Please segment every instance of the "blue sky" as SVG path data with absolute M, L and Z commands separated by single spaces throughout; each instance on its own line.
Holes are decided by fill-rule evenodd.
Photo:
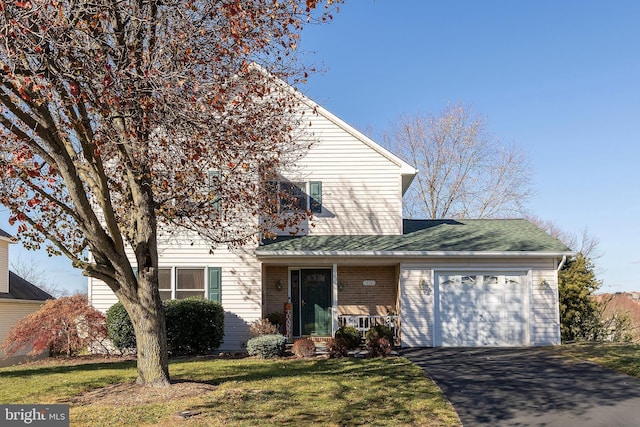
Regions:
M 401 114 L 438 113 L 450 102 L 462 101 L 486 118 L 490 133 L 504 143 L 523 146 L 531 162 L 535 194 L 528 206 L 533 214 L 577 235 L 584 229 L 600 240 L 601 257 L 595 261 L 604 292 L 640 290 L 640 73 L 640 1 L 542 1 L 534 2 L 498 1 L 394 1 L 353 0 L 344 5 L 329 26 L 306 28 L 301 45 L 303 50 L 315 52 L 310 58 L 325 71 L 312 77 L 301 90 L 347 122 L 377 138 Z
M 604 292 L 640 290 L 640 84 L 640 1 L 540 1 L 534 2 L 500 1 L 352 0 L 343 6 L 330 25 L 305 28 L 300 46 L 308 54 L 307 59 L 325 71 L 313 75 L 301 90 L 349 123 L 377 138 L 401 114 L 440 112 L 448 102 L 462 101 L 486 118 L 490 132 L 501 141 L 521 145 L 530 157 L 535 193 L 528 207 L 533 214 L 575 234 L 585 228 L 600 241 L 600 250 L 605 254 L 596 261 Z M 87 283 L 65 258 L 50 259 L 13 245 L 11 255 L 36 259 L 60 285 L 73 291 L 83 289 Z M 16 231 L 6 223 L 7 211 L 0 211 L 0 227 L 12 233 Z

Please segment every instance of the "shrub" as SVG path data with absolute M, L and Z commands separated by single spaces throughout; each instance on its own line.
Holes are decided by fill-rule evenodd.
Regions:
M 197 354 L 205 354 L 218 348 L 223 341 L 224 331 L 224 311 L 221 305 L 216 302 L 197 297 L 165 301 L 163 304 L 165 308 L 167 329 L 167 340 L 168 348 L 172 355 Z
M 18 321 L 10 330 L 1 346 L 4 350 L 6 356 L 10 356 L 19 351 L 32 347 L 28 355 L 37 355 L 49 350 L 54 354 L 65 354 L 69 356 L 75 355 L 92 344 L 99 344 L 106 338 L 107 334 L 104 315 L 89 305 L 86 296 L 80 295 L 75 295 L 47 301 L 36 311 Z
M 271 324 L 276 326 L 278 330 L 278 332 L 282 332 L 283 326 L 285 322 L 285 319 L 283 313 L 279 312 L 274 312 L 267 315 L 266 318 Z
M 382 338 L 377 338 L 367 341 L 366 346 L 369 353 L 369 357 L 383 357 L 388 356 L 391 352 L 391 344 L 387 338 L 381 337 Z
M 250 325 L 249 332 L 251 337 L 256 337 L 264 335 L 271 335 L 279 333 L 278 327 L 270 322 L 268 319 L 260 319 L 255 321 Z
M 292 351 L 296 356 L 301 357 L 311 357 L 315 355 L 316 348 L 315 343 L 311 340 L 307 338 L 303 338 L 295 341 L 292 347 Z
M 392 343 L 394 339 L 393 332 L 390 328 L 385 325 L 380 324 L 372 326 L 367 332 L 365 336 L 367 342 L 381 338 L 385 338 L 390 343 Z
M 219 303 L 199 298 L 190 298 L 163 302 L 166 317 L 167 337 L 168 348 L 172 355 L 191 354 L 204 354 L 219 347 L 222 342 L 224 334 L 224 312 L 222 307 Z M 110 338 L 115 346 L 120 350 L 136 347 L 135 333 L 129 316 L 121 303 L 116 303 L 109 310 L 107 314 L 107 328 Z
M 128 314 L 122 303 L 118 302 L 109 308 L 106 315 L 106 326 L 109 338 L 115 347 L 120 350 L 131 349 L 136 347 L 136 341 L 135 334 L 132 323 Z
M 247 343 L 247 351 L 250 356 L 258 356 L 263 359 L 276 357 L 280 357 L 284 354 L 286 338 L 280 334 L 269 334 L 267 335 L 261 335 L 250 339 Z
M 326 347 L 327 345 L 327 350 L 331 358 L 338 358 L 347 356 L 350 349 L 348 341 L 344 338 L 332 338 L 327 341 Z
M 359 331 L 355 327 L 349 326 L 342 326 L 337 330 L 335 334 L 335 338 L 341 338 L 345 339 L 349 349 L 355 349 L 359 347 L 361 339 L 361 335 Z

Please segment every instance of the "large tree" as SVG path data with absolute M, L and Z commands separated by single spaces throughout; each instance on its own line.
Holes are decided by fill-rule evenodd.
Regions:
M 129 0 L 88 2 L 83 0 L 0 1 L 0 202 L 12 210 L 10 221 L 18 223 L 18 233 L 27 246 L 36 248 L 45 243 L 49 251 L 66 255 L 88 275 L 105 281 L 130 313 L 138 343 L 138 384 L 169 385 L 165 322 L 158 289 L 158 257 L 157 242 L 159 230 L 191 229 L 215 243 L 244 244 L 259 232 L 287 226 L 277 214 L 277 202 L 260 191 L 268 180 L 312 140 L 296 132 L 301 126 L 297 95 L 279 79 L 294 83 L 306 78 L 305 66 L 296 61 L 295 49 L 303 24 L 328 20 L 330 0 L 315 13 L 319 0 Z M 295 223 L 297 214 L 283 219 Z M 134 255 L 135 263 L 128 261 L 128 252 Z
M 419 171 L 414 184 L 405 196 L 405 210 L 410 217 L 426 217 L 431 219 L 448 218 L 478 218 L 511 216 L 523 212 L 525 203 L 530 196 L 530 174 L 525 154 L 518 147 L 502 145 L 487 132 L 485 120 L 475 115 L 470 108 L 459 102 L 448 106 L 438 115 L 409 115 L 402 117 L 394 123 L 390 136 L 392 150 L 417 167 Z

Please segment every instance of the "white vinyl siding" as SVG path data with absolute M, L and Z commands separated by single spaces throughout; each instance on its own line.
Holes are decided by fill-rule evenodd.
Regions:
M 9 293 L 9 280 L 8 259 L 9 255 L 8 250 L 9 243 L 3 240 L 0 240 L 0 293 Z
M 515 259 L 511 258 L 495 259 L 482 259 L 467 258 L 463 259 L 436 259 L 428 261 L 409 260 L 401 265 L 400 278 L 400 308 L 402 315 L 402 328 L 403 346 L 428 346 L 441 345 L 442 341 L 438 334 L 441 320 L 438 303 L 440 298 L 437 280 L 439 275 L 454 274 L 476 275 L 487 273 L 505 276 L 526 274 L 527 288 L 523 295 L 521 320 L 525 326 L 525 339 L 510 343 L 503 342 L 499 345 L 554 345 L 560 343 L 558 296 L 556 265 L 553 259 L 547 258 Z M 426 289 L 418 286 L 422 279 L 426 280 Z M 496 296 L 495 301 L 502 300 L 504 296 Z
M 0 299 L 0 343 L 4 340 L 9 331 L 17 321 L 30 314 L 38 310 L 44 302 L 34 302 L 19 300 Z M 17 354 L 19 355 L 24 355 L 31 350 L 26 350 Z M 0 348 L 0 360 L 4 355 L 3 351 Z
M 197 239 L 189 239 L 185 234 L 175 233 L 167 240 L 159 239 L 159 260 L 161 268 L 166 267 L 207 270 L 211 268 L 220 268 L 221 283 L 220 290 L 221 303 L 225 312 L 225 334 L 223 343 L 219 350 L 226 351 L 243 350 L 249 337 L 248 332 L 250 323 L 261 317 L 262 294 L 261 281 L 261 264 L 253 254 L 253 247 L 239 249 L 233 252 L 223 247 L 217 248 L 214 254 L 209 253 L 210 247 L 201 240 Z M 110 306 L 117 302 L 117 298 L 105 283 L 94 279 L 89 279 L 89 296 L 91 304 L 102 312 L 106 312 Z
M 400 303 L 402 342 L 402 347 L 433 347 L 434 314 L 432 273 L 429 269 L 418 266 L 402 266 L 400 272 Z
M 306 226 L 307 234 L 318 235 L 355 235 L 372 234 L 385 235 L 402 234 L 402 180 L 399 166 L 392 162 L 378 151 L 365 144 L 353 134 L 323 115 L 314 115 L 309 108 L 305 115 L 310 125 L 308 131 L 312 133 L 314 142 L 310 150 L 296 163 L 294 171 L 283 171 L 282 175 L 292 182 L 322 182 L 322 211 L 314 214 L 312 221 L 315 227 Z

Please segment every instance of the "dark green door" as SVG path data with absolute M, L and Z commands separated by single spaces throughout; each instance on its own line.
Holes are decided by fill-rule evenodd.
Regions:
M 331 281 L 332 269 L 301 269 L 300 291 L 300 311 L 301 317 L 302 335 L 331 336 Z

